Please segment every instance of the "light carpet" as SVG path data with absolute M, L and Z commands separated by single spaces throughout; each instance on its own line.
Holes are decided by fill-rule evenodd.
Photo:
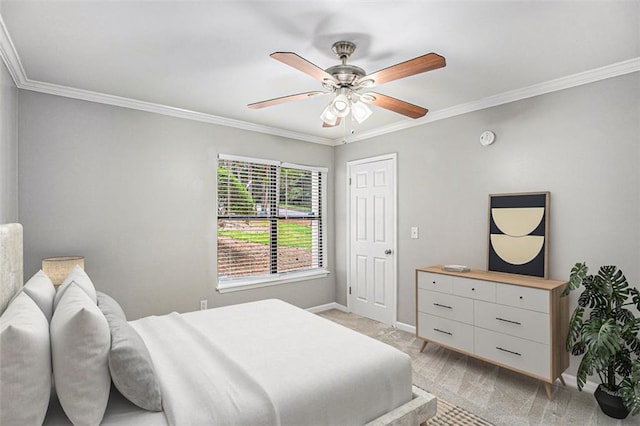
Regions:
M 609 426 L 640 425 L 640 416 L 630 417 L 622 421 L 610 418 L 601 412 L 592 394 L 579 391 L 573 387 L 563 386 L 557 381 L 553 386 L 553 400 L 548 400 L 542 383 L 534 379 L 455 352 L 429 343 L 424 352 L 420 352 L 422 341 L 411 334 L 363 317 L 337 310 L 331 310 L 318 314 L 324 317 L 400 349 L 411 357 L 413 369 L 413 383 L 442 400 L 467 411 L 496 426 L 565 425 L 605 425 Z

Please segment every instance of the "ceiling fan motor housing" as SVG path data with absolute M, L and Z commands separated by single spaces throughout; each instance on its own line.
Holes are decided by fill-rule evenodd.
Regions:
M 334 53 L 338 56 L 342 63 L 328 68 L 325 71 L 333 76 L 339 82 L 341 87 L 346 87 L 352 85 L 357 79 L 366 75 L 366 72 L 362 68 L 352 65 L 347 64 L 346 62 L 350 55 L 355 51 L 356 47 L 355 43 L 347 41 L 340 41 L 333 44 L 332 49 Z
M 366 75 L 365 71 L 361 68 L 353 65 L 348 65 L 337 65 L 326 69 L 326 72 L 332 75 L 337 79 L 341 86 L 349 86 L 353 84 L 357 79 Z

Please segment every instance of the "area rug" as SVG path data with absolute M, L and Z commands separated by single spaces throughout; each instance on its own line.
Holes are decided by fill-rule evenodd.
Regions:
M 463 426 L 492 426 L 492 424 L 473 414 L 459 407 L 438 398 L 437 403 L 437 410 L 436 415 L 427 421 L 427 425 L 432 426 L 458 425 Z

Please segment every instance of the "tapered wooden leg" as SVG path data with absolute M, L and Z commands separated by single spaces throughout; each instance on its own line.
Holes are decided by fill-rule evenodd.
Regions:
M 559 378 L 563 386 L 567 386 L 566 385 L 565 381 L 562 375 L 560 375 Z
M 548 383 L 545 382 L 544 385 L 547 396 L 549 400 L 552 400 L 552 384 Z
M 423 341 L 423 342 L 420 352 L 424 352 L 423 351 L 426 346 L 428 342 L 427 341 Z

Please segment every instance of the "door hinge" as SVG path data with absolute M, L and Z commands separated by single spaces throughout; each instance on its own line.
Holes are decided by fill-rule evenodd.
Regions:
M 349 290 L 349 295 L 351 295 L 351 286 L 349 286 L 348 292 Z
M 349 176 L 349 186 L 351 186 L 352 180 L 351 176 L 350 178 Z

